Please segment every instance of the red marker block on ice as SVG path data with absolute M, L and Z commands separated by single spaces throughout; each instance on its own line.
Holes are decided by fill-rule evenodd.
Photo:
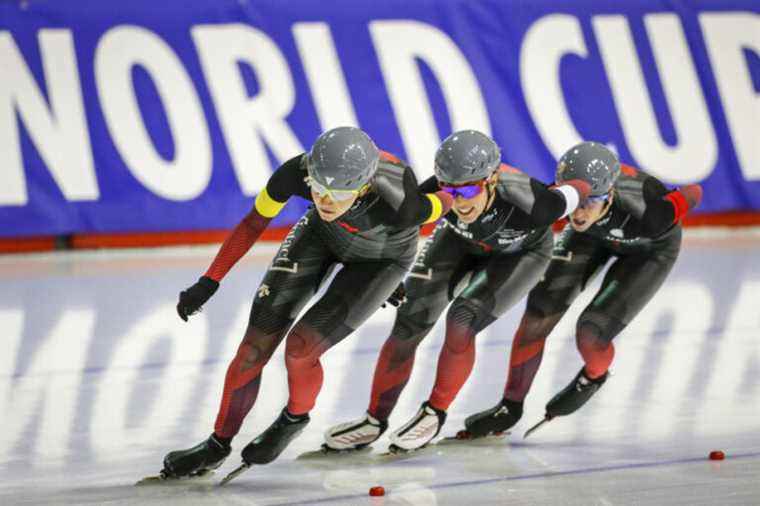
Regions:
M 709 457 L 710 460 L 724 460 L 725 458 L 725 454 L 723 451 L 719 450 L 715 450 L 710 452 Z
M 374 497 L 379 496 L 383 496 L 385 495 L 385 491 L 384 487 L 380 486 L 375 486 L 369 489 L 369 495 Z

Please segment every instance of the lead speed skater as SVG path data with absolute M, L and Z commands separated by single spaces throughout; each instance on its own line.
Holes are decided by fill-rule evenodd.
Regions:
M 322 354 L 352 333 L 390 296 L 414 260 L 419 236 L 419 225 L 434 221 L 451 206 L 451 197 L 443 192 L 421 193 L 412 169 L 394 156 L 377 149 L 370 137 L 356 127 L 339 127 L 320 134 L 310 151 L 285 162 L 272 174 L 264 190 L 257 196 L 253 208 L 230 233 L 206 273 L 194 285 L 181 292 L 176 310 L 183 321 L 199 310 L 219 288 L 220 280 L 253 245 L 291 196 L 300 196 L 314 204 L 291 229 L 271 263 L 254 297 L 249 321 L 239 348 L 228 368 L 214 431 L 207 439 L 190 448 L 172 451 L 165 456 L 161 479 L 200 476 L 219 467 L 231 451 L 231 443 L 258 398 L 263 370 L 277 347 L 284 339 L 289 392 L 288 402 L 271 425 L 242 449 L 243 467 L 272 462 L 307 425 L 323 381 Z M 338 263 L 344 267 L 331 280 L 323 295 L 300 318 L 296 318 Z

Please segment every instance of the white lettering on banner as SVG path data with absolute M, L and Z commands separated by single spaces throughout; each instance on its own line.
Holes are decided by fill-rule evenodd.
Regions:
M 624 16 L 595 16 L 592 23 L 599 45 L 602 58 L 612 89 L 614 100 L 629 149 L 640 167 L 668 182 L 685 183 L 705 179 L 713 169 L 717 158 L 717 142 L 710 118 L 683 31 L 677 16 L 672 14 L 655 14 L 645 16 L 645 23 L 669 108 L 677 138 L 677 144 L 671 147 L 663 142 L 627 20 Z
M 434 154 L 440 142 L 440 136 L 437 130 L 416 59 L 423 60 L 431 69 L 440 84 L 450 117 L 453 130 L 472 128 L 490 135 L 491 129 L 486 108 L 478 83 L 468 62 L 456 45 L 444 32 L 432 26 L 416 21 L 374 21 L 369 24 L 371 34 L 409 161 L 421 177 L 432 175 Z
M 91 308 L 80 310 L 70 310 L 65 312 L 44 343 L 40 346 L 24 376 L 17 381 L 5 404 L 2 443 L 2 448 L 13 448 L 24 438 L 30 438 L 36 445 L 28 450 L 44 454 L 45 458 L 38 461 L 42 466 L 61 466 L 67 453 L 82 385 L 82 378 L 90 342 L 94 336 L 95 311 Z M 28 434 L 29 420 L 39 420 L 38 433 L 33 435 Z
M 748 49 L 760 56 L 760 15 L 752 12 L 702 13 L 699 17 L 705 40 L 739 163 L 746 180 L 760 180 L 760 94 L 754 88 L 747 61 L 741 50 Z
M 192 331 L 177 321 L 174 304 L 164 304 L 137 322 L 127 335 L 121 337 L 111 356 L 113 360 L 109 363 L 106 373 L 98 383 L 97 392 L 93 400 L 93 412 L 90 429 L 93 449 L 103 461 L 121 458 L 114 449 L 141 444 L 147 433 L 157 440 L 168 437 L 174 427 L 165 420 L 176 420 L 193 398 L 196 388 L 197 375 L 202 366 L 208 338 L 208 323 L 205 317 L 194 318 Z M 160 338 L 171 340 L 172 355 L 164 369 L 156 372 L 154 399 L 147 413 L 140 410 L 140 424 L 130 427 L 126 422 L 130 407 L 129 403 L 134 385 L 145 373 L 140 366 L 151 363 L 149 353 Z
M 0 187 L 0 205 L 26 205 L 28 196 L 21 150 L 19 131 L 16 113 L 25 126 L 41 157 L 66 199 L 74 201 L 96 200 L 99 196 L 84 108 L 73 41 L 70 30 L 44 29 L 39 31 L 38 37 L 49 106 L 35 81 L 10 33 L 6 31 L 0 32 L 0 68 L 2 72 L 0 79 L 0 151 L 3 155 L 2 166 L 2 183 Z
M 195 198 L 205 190 L 211 175 L 211 156 L 210 139 L 206 120 L 193 84 L 176 54 L 160 37 L 146 29 L 135 26 L 119 26 L 109 30 L 101 38 L 95 52 L 94 67 L 101 107 L 112 138 L 127 167 L 142 184 L 161 197 L 180 201 Z M 140 66 L 149 74 L 155 85 L 164 108 L 174 143 L 174 160 L 166 160 L 157 152 L 147 131 L 137 102 L 132 77 L 133 66 Z
M 358 126 L 352 102 L 329 27 L 326 23 L 297 23 L 292 27 L 301 60 L 304 68 L 321 126 L 323 130 L 345 125 Z
M 282 162 L 302 152 L 303 148 L 285 119 L 295 104 L 295 89 L 288 64 L 277 45 L 263 32 L 244 24 L 197 25 L 191 31 L 218 115 L 223 133 L 231 155 L 233 166 L 244 194 L 253 196 L 265 186 L 270 174 L 271 165 L 266 152 L 264 140 L 271 149 L 277 159 Z M 238 64 L 250 65 L 256 75 L 259 91 L 255 97 L 249 97 Z
M 575 17 L 568 15 L 553 14 L 540 19 L 531 26 L 524 37 L 520 53 L 520 74 L 522 90 L 533 121 L 544 142 L 554 157 L 558 158 L 570 147 L 582 141 L 582 137 L 575 127 L 566 105 L 560 79 L 560 64 L 562 57 L 568 54 L 573 54 L 586 58 L 588 54 L 579 21 Z M 607 142 L 607 138 L 599 141 Z

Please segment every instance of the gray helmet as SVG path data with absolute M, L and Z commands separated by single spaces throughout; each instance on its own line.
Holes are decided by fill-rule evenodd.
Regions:
M 620 164 L 616 155 L 602 144 L 594 142 L 582 142 L 568 150 L 560 159 L 558 163 L 555 178 L 557 183 L 573 179 L 580 179 L 591 185 L 591 196 L 600 196 L 609 192 L 616 181 L 621 171 Z
M 370 180 L 377 168 L 379 159 L 379 150 L 365 132 L 358 128 L 346 126 L 332 129 L 321 134 L 316 140 L 308 156 L 307 170 L 310 177 L 321 185 L 333 190 L 357 190 Z
M 436 178 L 442 182 L 453 184 L 459 184 L 487 178 L 497 170 L 501 162 L 501 155 L 499 147 L 491 138 L 480 132 L 473 130 L 462 130 L 451 134 L 442 142 L 436 153 L 434 170 Z

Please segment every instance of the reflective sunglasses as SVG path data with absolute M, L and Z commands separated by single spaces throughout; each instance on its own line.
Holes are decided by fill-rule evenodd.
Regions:
M 605 194 L 598 196 L 590 196 L 585 199 L 581 202 L 580 202 L 578 207 L 585 208 L 592 204 L 600 202 L 606 202 L 610 194 Z
M 452 185 L 446 185 L 439 183 L 440 189 L 454 198 L 460 196 L 465 199 L 471 199 L 483 192 L 485 187 L 486 180 L 482 180 L 475 183 L 454 186 Z
M 330 189 L 321 184 L 311 177 L 307 177 L 306 180 L 307 185 L 319 196 L 323 198 L 326 196 L 330 197 L 332 201 L 341 202 L 349 200 L 360 193 L 363 188 L 356 190 L 336 190 Z

